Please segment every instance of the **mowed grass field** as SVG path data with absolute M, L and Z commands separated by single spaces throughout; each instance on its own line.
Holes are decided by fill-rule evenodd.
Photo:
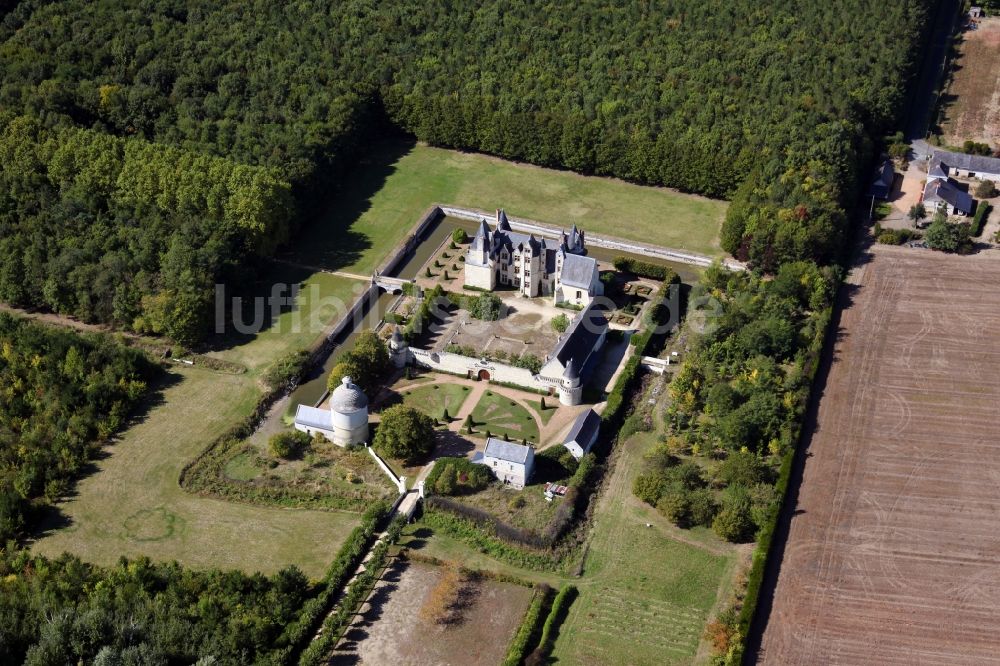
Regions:
M 322 216 L 307 224 L 306 232 L 314 241 L 294 256 L 305 263 L 365 274 L 372 272 L 432 203 L 444 203 L 487 210 L 503 207 L 512 215 L 568 227 L 575 223 L 589 233 L 612 235 L 715 256 L 722 255 L 717 238 L 728 203 L 673 191 L 509 162 L 495 158 L 396 141 L 378 146 L 342 184 L 342 194 Z
M 737 548 L 719 541 L 707 530 L 694 532 L 677 529 L 652 508 L 641 502 L 630 493 L 635 475 L 639 472 L 642 455 L 656 442 L 652 433 L 640 433 L 623 444 L 610 484 L 600 498 L 582 581 L 578 585 L 580 593 L 561 629 L 553 654 L 558 664 L 632 665 L 689 664 L 696 660 L 703 631 L 722 588 L 726 588 L 737 561 Z
M 471 415 L 477 429 L 481 432 L 490 431 L 493 436 L 501 437 L 506 434 L 512 441 L 520 443 L 524 439 L 537 444 L 539 440 L 539 430 L 535 418 L 529 411 L 512 399 L 498 393 L 487 390 L 473 410 Z
M 276 317 L 268 310 L 266 315 L 267 327 L 259 333 L 243 336 L 233 333 L 213 355 L 226 360 L 244 365 L 252 372 L 263 370 L 281 356 L 297 350 L 307 348 L 319 338 L 327 327 L 341 317 L 368 287 L 368 283 L 327 273 L 306 271 L 277 262 L 262 282 L 266 285 L 289 285 L 298 284 L 300 289 L 293 307 L 285 306 Z M 270 290 L 267 286 L 261 295 L 266 305 Z M 248 312 L 242 325 L 250 325 L 253 319 Z M 233 322 L 227 322 L 227 330 L 234 331 Z
M 161 404 L 155 405 L 143 419 L 124 432 L 120 440 L 110 447 L 106 458 L 95 463 L 97 470 L 78 481 L 76 496 L 59 505 L 66 526 L 45 533 L 32 546 L 37 552 L 54 557 L 67 550 L 89 562 L 112 564 L 121 556 L 147 556 L 159 560 L 177 560 L 190 566 L 232 568 L 270 573 L 294 563 L 310 577 L 319 578 L 348 533 L 358 522 L 356 514 L 261 507 L 195 496 L 182 490 L 178 483 L 181 468 L 217 436 L 250 411 L 261 393 L 251 375 L 230 375 L 199 368 L 176 367 L 169 372 L 170 385 L 160 395 Z

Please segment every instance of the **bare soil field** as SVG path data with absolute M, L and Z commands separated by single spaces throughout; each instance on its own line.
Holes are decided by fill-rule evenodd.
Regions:
M 999 664 L 1000 593 L 1000 355 L 994 336 L 1000 328 L 1000 253 L 987 251 L 969 258 L 889 246 L 875 246 L 852 272 L 831 362 L 807 443 L 801 485 L 792 485 L 790 526 L 757 661 L 772 664 Z
M 945 105 L 940 123 L 945 144 L 960 145 L 967 139 L 996 146 L 1000 141 L 1000 69 L 997 65 L 1000 60 L 1000 18 L 993 17 L 981 20 L 978 30 L 966 30 L 963 34 L 963 41 L 959 46 L 959 55 L 955 63 L 957 69 L 946 92 Z
M 330 661 L 334 665 L 342 664 L 380 666 L 388 664 L 431 666 L 493 666 L 503 660 L 508 645 L 518 627 L 533 594 L 529 587 L 480 579 L 463 605 L 458 622 L 443 624 L 421 618 L 420 611 L 426 599 L 444 573 L 444 568 L 419 563 L 400 561 L 389 568 L 356 622 L 349 630 Z

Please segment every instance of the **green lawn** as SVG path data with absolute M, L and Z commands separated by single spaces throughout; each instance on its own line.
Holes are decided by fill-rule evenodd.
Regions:
M 231 334 L 219 350 L 211 355 L 247 366 L 252 372 L 264 370 L 276 359 L 293 351 L 307 348 L 323 334 L 324 328 L 339 318 L 368 287 L 368 283 L 327 273 L 316 273 L 277 263 L 262 282 L 266 285 L 261 295 L 267 302 L 272 284 L 300 284 L 300 291 L 294 305 L 270 320 L 268 327 L 255 335 Z M 245 320 L 248 325 L 252 320 L 248 313 Z
M 486 391 L 472 412 L 472 418 L 479 432 L 490 430 L 492 435 L 500 437 L 506 434 L 512 441 L 519 442 L 526 438 L 529 442 L 538 443 L 539 433 L 537 424 L 533 416 L 529 411 L 513 400 L 497 393 Z
M 705 657 L 698 654 L 700 640 L 721 586 L 727 586 L 737 559 L 736 547 L 723 543 L 706 530 L 696 534 L 676 529 L 654 510 L 631 496 L 632 481 L 640 468 L 641 456 L 655 441 L 651 434 L 641 433 L 624 444 L 612 480 L 599 502 L 583 579 L 578 585 L 580 592 L 561 630 L 553 654 L 557 663 L 627 665 L 687 664 Z
M 43 533 L 32 548 L 52 558 L 67 550 L 87 561 L 110 565 L 120 557 L 145 555 L 158 560 L 177 560 L 189 566 L 231 568 L 272 573 L 290 564 L 298 565 L 309 577 L 319 578 L 348 533 L 358 522 L 357 514 L 331 511 L 296 510 L 248 505 L 189 494 L 177 484 L 181 468 L 222 432 L 250 412 L 261 393 L 252 376 L 226 374 L 198 368 L 176 367 L 168 375 L 172 383 L 159 396 L 160 403 L 130 428 L 108 450 L 109 456 L 95 463 L 96 471 L 81 478 L 75 495 L 58 506 L 67 524 Z M 245 466 L 239 464 L 231 471 L 249 473 Z
M 402 395 L 404 404 L 413 407 L 438 420 L 442 420 L 446 408 L 450 417 L 454 418 L 461 408 L 471 390 L 469 387 L 450 383 L 444 383 L 417 387 L 413 389 L 404 389 Z
M 662 189 L 514 163 L 481 155 L 465 153 L 396 141 L 375 146 L 360 166 L 344 180 L 338 196 L 323 215 L 306 226 L 304 233 L 314 241 L 296 256 L 304 263 L 319 264 L 327 268 L 370 274 L 432 203 L 443 203 L 488 210 L 503 206 L 510 214 L 567 227 L 575 223 L 588 232 L 613 235 L 721 257 L 718 236 L 728 203 Z
M 543 426 L 548 424 L 552 417 L 557 412 L 558 402 L 558 398 L 554 397 L 550 397 L 546 402 L 544 410 L 541 404 L 541 400 L 531 400 L 529 403 L 533 409 L 537 412 L 541 419 Z

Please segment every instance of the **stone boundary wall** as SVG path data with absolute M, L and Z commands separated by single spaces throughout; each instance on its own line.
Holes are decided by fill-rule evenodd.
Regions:
M 553 385 L 544 381 L 537 375 L 533 374 L 530 370 L 492 361 L 486 361 L 448 352 L 432 352 L 422 349 L 410 348 L 414 363 L 424 367 L 449 373 L 464 375 L 471 371 L 474 376 L 481 370 L 485 370 L 489 373 L 491 381 L 518 385 L 533 390 L 547 391 Z
M 389 477 L 392 482 L 397 488 L 398 492 L 402 495 L 406 493 L 405 481 L 405 477 L 397 477 L 381 457 L 376 453 L 372 447 L 366 445 L 365 448 L 367 452 L 371 455 L 378 465 Z
M 586 243 L 598 247 L 654 258 L 703 267 L 708 267 L 715 259 L 705 255 L 628 240 L 591 234 L 585 227 Z M 550 238 L 558 238 L 563 230 L 558 227 L 508 215 L 512 229 L 525 233 L 532 233 Z M 435 206 L 445 215 L 462 219 L 477 221 L 485 217 L 489 221 L 495 220 L 495 214 L 480 210 L 443 205 Z M 731 270 L 746 270 L 744 263 L 726 257 L 722 263 Z
M 412 251 L 422 242 L 421 238 L 430 226 L 443 214 L 440 206 L 435 204 L 428 208 L 416 224 L 411 230 L 406 238 L 397 245 L 386 260 L 381 264 L 377 270 L 380 275 L 390 274 L 403 258 Z

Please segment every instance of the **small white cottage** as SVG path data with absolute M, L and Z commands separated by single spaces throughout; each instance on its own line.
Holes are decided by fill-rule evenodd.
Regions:
M 523 489 L 530 477 L 533 470 L 534 458 L 534 451 L 531 447 L 502 440 L 491 436 L 487 441 L 486 449 L 481 459 L 474 460 L 488 467 L 498 480 L 517 489 Z
M 590 451 L 597 439 L 601 422 L 600 416 L 592 409 L 588 409 L 581 413 L 572 426 L 563 443 L 564 447 L 578 460 Z

